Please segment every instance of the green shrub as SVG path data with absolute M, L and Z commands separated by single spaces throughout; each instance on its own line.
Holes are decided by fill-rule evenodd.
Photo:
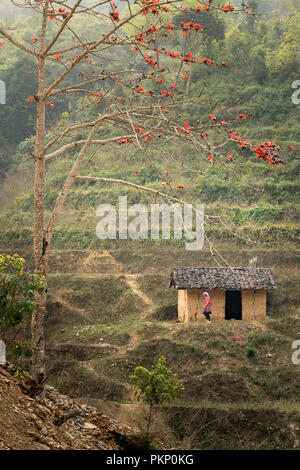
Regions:
M 173 374 L 166 366 L 166 358 L 161 355 L 154 369 L 151 371 L 141 366 L 136 367 L 133 375 L 129 378 L 134 385 L 134 392 L 138 401 L 142 399 L 149 405 L 149 413 L 145 436 L 145 441 L 148 442 L 149 431 L 152 415 L 153 406 L 160 406 L 178 398 L 184 392 L 184 387 L 178 381 L 177 374 Z
M 12 256 L 3 254 L 0 258 L 0 337 L 9 344 L 14 358 L 18 357 L 24 353 L 26 357 L 32 353 L 29 345 L 14 341 L 11 337 L 6 336 L 14 328 L 20 329 L 28 319 L 32 316 L 33 312 L 36 307 L 35 300 L 35 294 L 42 291 L 45 287 L 45 281 L 41 274 L 34 273 L 32 274 L 22 270 L 25 260 L 17 254 Z

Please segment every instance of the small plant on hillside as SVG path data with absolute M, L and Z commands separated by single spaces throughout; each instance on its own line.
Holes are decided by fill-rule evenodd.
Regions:
M 256 357 L 256 351 L 255 342 L 254 338 L 253 331 L 251 330 L 248 335 L 248 339 L 247 354 L 248 357 Z
M 0 337 L 9 347 L 12 356 L 15 360 L 23 354 L 29 358 L 31 354 L 31 349 L 29 345 L 15 340 L 25 322 L 31 317 L 36 305 L 35 297 L 36 293 L 43 291 L 45 286 L 42 278 L 40 274 L 27 272 L 23 270 L 25 260 L 17 254 L 12 256 L 3 254 L 0 257 Z
M 148 443 L 149 430 L 154 406 L 160 406 L 178 398 L 183 393 L 184 389 L 183 385 L 179 383 L 177 374 L 173 374 L 171 370 L 166 367 L 166 358 L 162 355 L 152 371 L 150 371 L 141 366 L 136 367 L 134 373 L 130 378 L 131 381 L 134 385 L 134 392 L 139 402 L 142 398 L 149 406 L 149 412 L 145 436 L 145 442 Z

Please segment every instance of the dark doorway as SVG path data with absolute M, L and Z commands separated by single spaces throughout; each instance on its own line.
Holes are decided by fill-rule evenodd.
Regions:
M 226 291 L 225 313 L 225 319 L 228 320 L 232 319 L 241 320 L 242 318 L 242 308 L 241 295 L 241 291 Z

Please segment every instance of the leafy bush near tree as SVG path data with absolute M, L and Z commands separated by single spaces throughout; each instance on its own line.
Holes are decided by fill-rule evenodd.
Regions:
M 183 385 L 179 383 L 177 374 L 168 369 L 166 365 L 166 358 L 162 355 L 158 361 L 153 370 L 151 371 L 141 366 L 136 367 L 134 373 L 130 379 L 134 386 L 134 392 L 138 401 L 143 400 L 149 405 L 149 412 L 145 436 L 145 442 L 148 443 L 149 435 L 149 431 L 151 423 L 153 408 L 156 406 L 161 406 L 179 398 L 182 394 L 184 390 Z
M 36 307 L 35 297 L 37 293 L 41 292 L 45 288 L 43 277 L 38 273 L 31 273 L 24 270 L 25 259 L 17 254 L 12 255 L 0 254 L 0 339 L 7 344 L 9 353 L 11 358 L 16 359 L 22 355 L 29 357 L 31 354 L 31 349 L 28 343 L 18 339 L 23 325 L 31 318 L 33 312 Z

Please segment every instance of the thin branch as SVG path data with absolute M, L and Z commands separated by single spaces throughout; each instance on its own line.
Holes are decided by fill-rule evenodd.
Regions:
M 65 145 L 59 149 L 45 156 L 45 160 L 47 161 L 49 160 L 57 157 L 68 150 L 75 148 L 82 145 L 86 144 L 87 140 L 86 138 L 85 140 L 81 140 L 70 143 L 69 143 Z M 105 145 L 109 143 L 116 142 L 117 142 L 121 139 L 126 139 L 135 138 L 135 135 L 127 135 L 125 136 L 117 136 L 106 139 L 100 140 L 101 139 L 91 141 L 89 145 Z
M 191 206 L 191 204 L 184 201 L 180 199 L 170 196 L 152 188 L 146 187 L 148 186 L 143 186 L 124 180 L 112 178 L 85 176 L 78 175 L 74 180 L 92 181 L 96 182 L 109 183 L 120 184 L 131 187 L 138 190 L 154 194 L 157 197 L 161 197 L 167 200 L 176 202 L 182 205 Z
M 38 57 L 38 55 L 35 51 L 30 49 L 26 47 L 20 43 L 10 35 L 2 28 L 0 28 L 0 34 L 5 38 L 12 44 L 17 47 L 21 50 L 36 57 Z
M 47 53 L 52 47 L 58 39 L 73 16 L 77 8 L 80 4 L 83 1 L 81 0 L 77 0 L 77 1 L 68 15 L 63 22 L 61 26 L 54 37 L 46 48 L 44 52 L 44 55 L 47 55 Z

